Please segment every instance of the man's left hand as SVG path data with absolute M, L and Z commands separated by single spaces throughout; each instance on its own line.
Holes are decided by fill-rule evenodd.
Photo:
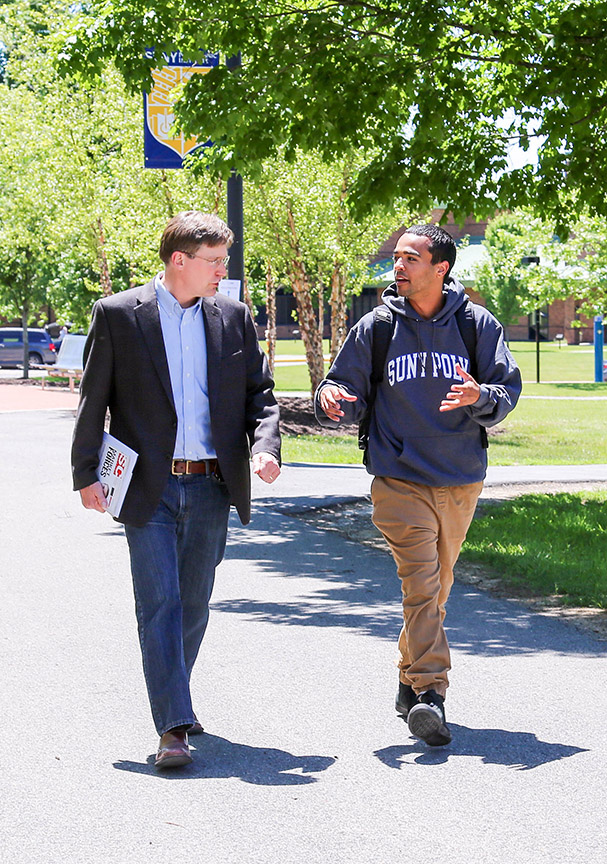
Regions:
M 443 412 L 451 410 L 476 403 L 480 396 L 481 391 L 479 385 L 473 377 L 458 364 L 456 366 L 456 372 L 463 380 L 463 384 L 453 384 L 450 390 L 442 401 L 439 407 L 439 411 Z
M 252 459 L 253 465 L 253 470 L 265 483 L 271 483 L 275 481 L 281 472 L 278 462 L 274 456 L 268 453 L 261 452 L 253 455 Z

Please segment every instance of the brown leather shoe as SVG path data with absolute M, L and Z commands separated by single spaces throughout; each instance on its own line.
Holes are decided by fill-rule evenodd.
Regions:
M 200 735 L 204 733 L 204 729 L 198 720 L 196 719 L 195 723 L 188 729 L 188 736 L 196 735 Z
M 155 761 L 155 768 L 160 769 L 180 767 L 190 763 L 193 761 L 189 751 L 187 732 L 181 728 L 177 728 L 165 732 L 161 737 L 158 751 Z

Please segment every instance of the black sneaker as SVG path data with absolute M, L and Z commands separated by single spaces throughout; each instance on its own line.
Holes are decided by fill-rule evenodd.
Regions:
M 407 720 L 408 715 L 411 708 L 416 702 L 416 695 L 412 687 L 399 681 L 399 687 L 395 702 L 395 707 L 398 714 L 401 715 L 404 720 Z
M 423 740 L 430 746 L 443 746 L 449 744 L 452 739 L 451 734 L 446 724 L 444 705 L 444 698 L 433 690 L 429 690 L 417 697 L 416 704 L 411 707 L 408 714 L 408 724 L 411 734 Z

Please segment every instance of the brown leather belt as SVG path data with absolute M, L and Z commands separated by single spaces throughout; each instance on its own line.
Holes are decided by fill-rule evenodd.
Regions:
M 188 460 L 172 460 L 171 474 L 176 475 L 199 474 L 221 476 L 219 470 L 217 459 L 209 459 L 196 461 Z

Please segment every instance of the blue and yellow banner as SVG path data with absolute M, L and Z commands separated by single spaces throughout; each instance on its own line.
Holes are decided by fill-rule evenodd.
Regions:
M 176 135 L 172 129 L 175 120 L 174 106 L 184 86 L 193 74 L 205 74 L 214 66 L 218 65 L 219 57 L 217 53 L 205 53 L 199 62 L 184 59 L 180 52 L 162 55 L 167 65 L 152 70 L 154 85 L 150 93 L 144 92 L 144 164 L 146 168 L 181 168 L 184 158 L 197 147 L 210 145 L 210 140 L 200 143 L 196 137 L 186 138 L 183 133 Z M 153 58 L 154 52 L 150 49 L 146 55 Z

